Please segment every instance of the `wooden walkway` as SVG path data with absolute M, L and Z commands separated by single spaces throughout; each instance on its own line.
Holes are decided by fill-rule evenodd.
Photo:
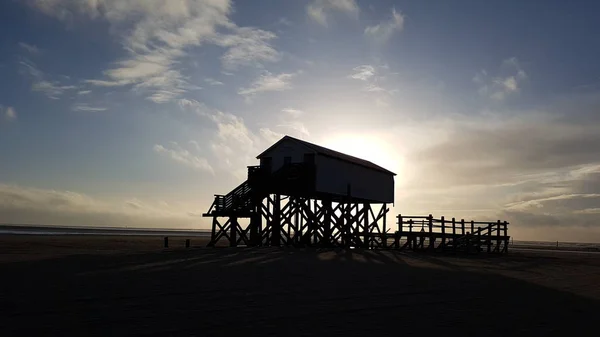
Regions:
M 442 251 L 458 251 L 470 253 L 484 252 L 493 253 L 507 253 L 510 237 L 508 233 L 508 222 L 498 220 L 494 222 L 480 222 L 451 219 L 447 219 L 443 216 L 437 220 L 432 215 L 424 216 L 409 216 L 397 215 L 398 232 L 383 234 L 384 248 L 399 249 Z

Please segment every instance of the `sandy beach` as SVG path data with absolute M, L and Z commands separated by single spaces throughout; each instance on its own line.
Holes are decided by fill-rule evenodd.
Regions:
M 163 237 L 0 235 L 0 266 L 2 273 L 0 292 L 1 336 L 34 336 L 49 335 L 72 336 L 214 336 L 220 335 L 273 336 L 343 335 L 347 336 L 433 334 L 452 336 L 486 335 L 491 336 L 595 336 L 597 332 L 595 319 L 600 311 L 600 254 L 551 251 L 512 251 L 506 256 L 459 257 L 380 251 L 339 251 L 310 249 L 238 248 L 205 248 L 201 238 L 192 238 L 192 248 L 185 249 L 185 237 L 170 238 L 170 248 L 163 249 Z

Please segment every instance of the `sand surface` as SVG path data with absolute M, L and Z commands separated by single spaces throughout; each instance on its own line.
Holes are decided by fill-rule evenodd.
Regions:
M 211 336 L 232 335 L 255 336 L 401 336 L 424 335 L 467 336 L 597 336 L 597 321 L 600 314 L 600 254 L 533 251 L 512 251 L 505 257 L 461 257 L 374 251 L 337 251 L 260 248 L 252 249 L 184 247 L 185 238 L 170 238 L 170 249 L 163 249 L 163 237 L 0 236 L 0 336 Z M 192 238 L 192 247 L 203 244 L 199 238 Z

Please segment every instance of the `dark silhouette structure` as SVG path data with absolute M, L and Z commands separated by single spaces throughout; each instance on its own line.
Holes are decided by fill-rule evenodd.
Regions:
M 229 246 L 314 246 L 318 247 L 420 249 L 478 252 L 484 249 L 489 252 L 506 252 L 508 247 L 507 223 L 470 223 L 470 231 L 465 231 L 465 221 L 460 222 L 457 230 L 456 220 L 435 219 L 431 216 L 407 217 L 398 216 L 398 230 L 391 233 L 386 222 L 386 216 L 389 211 L 388 204 L 394 202 L 394 173 L 371 162 L 322 147 L 293 137 L 285 136 L 258 156 L 261 165 L 248 167 L 248 179 L 226 195 L 217 195 L 205 217 L 212 217 L 212 231 L 209 246 L 214 246 L 223 241 L 228 241 Z M 414 231 L 419 221 L 423 222 L 423 231 Z

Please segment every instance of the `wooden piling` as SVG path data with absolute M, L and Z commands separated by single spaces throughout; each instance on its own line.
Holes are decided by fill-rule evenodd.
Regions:
M 168 248 L 168 239 L 169 241 L 168 237 L 164 237 L 164 248 Z
M 230 224 L 230 247 L 237 247 L 237 217 L 231 217 Z
M 190 239 L 186 239 L 185 246 L 187 248 L 191 247 L 190 246 Z
M 466 237 L 467 253 L 468 254 L 470 254 L 472 249 L 471 248 L 472 243 L 471 242 L 471 238 L 472 234 L 471 233 L 467 233 Z
M 465 233 L 465 220 L 463 219 L 461 219 L 461 235 L 463 235 L 464 237 Z

